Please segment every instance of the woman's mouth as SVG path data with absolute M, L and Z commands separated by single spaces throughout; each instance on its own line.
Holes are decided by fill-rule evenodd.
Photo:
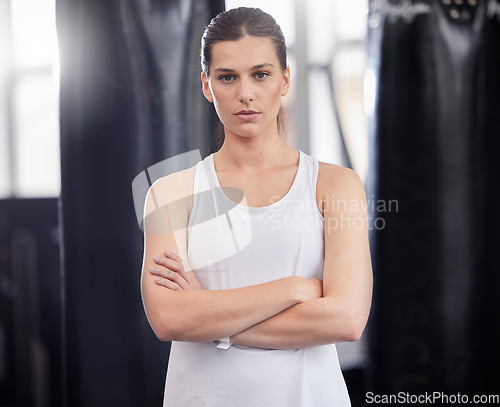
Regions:
M 239 119 L 246 122 L 251 121 L 257 118 L 260 113 L 252 110 L 242 110 L 238 112 L 237 111 L 236 115 Z

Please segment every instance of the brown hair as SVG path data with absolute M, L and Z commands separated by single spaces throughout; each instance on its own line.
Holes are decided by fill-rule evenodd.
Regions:
M 252 36 L 269 38 L 273 42 L 282 71 L 285 71 L 287 66 L 287 53 L 285 39 L 280 27 L 272 16 L 257 8 L 240 7 L 222 12 L 212 19 L 206 28 L 201 40 L 201 63 L 203 71 L 208 78 L 210 74 L 210 67 L 212 60 L 212 48 L 215 43 L 222 41 L 235 41 L 247 36 Z M 213 151 L 219 150 L 224 141 L 224 133 L 222 123 L 218 120 L 214 141 L 215 145 Z M 285 138 L 285 128 L 282 108 L 280 108 L 277 119 L 278 132 L 282 138 Z

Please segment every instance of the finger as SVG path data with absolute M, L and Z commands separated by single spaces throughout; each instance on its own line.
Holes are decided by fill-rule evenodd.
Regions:
M 176 271 L 180 273 L 183 277 L 187 279 L 188 275 L 187 272 L 192 271 L 188 263 L 183 260 L 179 255 L 170 251 L 166 251 L 165 254 L 168 258 L 175 261 L 179 264 L 179 268 Z
M 174 281 L 178 284 L 185 290 L 190 288 L 203 289 L 202 285 L 198 280 L 193 271 L 190 267 L 188 263 L 184 261 L 179 255 L 170 251 L 165 251 L 164 255 L 170 257 L 155 257 L 154 260 L 159 264 L 167 268 L 176 272 L 178 276 L 169 276 L 168 278 Z
M 178 274 L 175 272 L 167 268 L 161 267 L 152 267 L 150 268 L 149 269 L 150 273 L 159 277 L 173 281 L 174 281 L 178 278 Z
M 188 282 L 178 273 L 163 267 L 153 267 L 149 269 L 150 273 L 157 276 L 171 281 L 175 283 L 183 289 L 186 289 L 188 285 Z
M 182 262 L 182 260 L 179 255 L 178 255 L 175 253 L 167 250 L 166 252 L 165 250 L 165 255 L 169 258 L 174 260 L 180 263 Z
M 167 288 L 176 291 L 182 291 L 182 289 L 179 285 L 174 282 L 170 281 L 171 280 L 160 278 L 156 278 L 158 279 L 155 279 L 156 284 Z
M 153 267 L 149 268 L 150 273 L 159 277 L 163 278 L 172 279 L 173 275 L 171 278 L 171 276 L 174 272 L 168 269 L 161 267 Z
M 180 268 L 183 272 L 184 270 L 184 264 L 183 260 L 180 256 L 175 253 L 170 251 L 166 251 L 165 254 L 167 258 L 174 261 L 178 264 L 180 265 Z
M 165 253 L 166 256 L 169 256 L 169 259 L 176 262 L 176 272 L 180 274 L 188 283 L 191 283 L 193 279 L 192 274 L 187 272 L 192 271 L 190 266 L 189 266 L 188 262 L 184 261 L 179 255 L 168 250 Z
M 153 260 L 158 264 L 177 272 L 182 271 L 182 265 L 178 262 L 172 259 L 171 259 L 164 257 L 153 257 Z

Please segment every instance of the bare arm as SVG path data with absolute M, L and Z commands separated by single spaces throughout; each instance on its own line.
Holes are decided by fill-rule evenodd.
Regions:
M 144 307 L 149 321 L 158 338 L 162 340 L 195 341 L 210 341 L 235 334 L 261 322 L 296 304 L 316 296 L 317 288 L 307 280 L 297 277 L 289 277 L 258 285 L 228 290 L 203 290 L 196 286 L 197 280 L 186 261 L 181 262 L 167 259 L 164 254 L 167 250 L 187 260 L 186 239 L 189 205 L 169 205 L 173 202 L 179 202 L 190 195 L 192 190 L 194 171 L 190 169 L 158 180 L 151 188 L 146 199 L 144 245 L 144 255 L 142 271 L 141 286 Z M 156 268 L 169 273 L 169 279 L 162 280 L 167 290 L 155 281 L 158 275 L 150 272 L 149 268 Z M 194 289 L 186 290 L 176 289 L 176 277 L 190 283 Z M 153 257 L 162 257 L 164 266 L 155 261 Z
M 368 241 L 366 205 L 365 193 L 362 183 L 354 172 L 335 166 L 323 166 L 318 183 L 318 193 L 326 204 L 324 208 L 325 240 L 325 257 L 323 277 L 323 297 L 315 299 L 293 306 L 273 317 L 231 337 L 233 343 L 249 346 L 276 349 L 298 348 L 347 341 L 355 341 L 359 339 L 366 324 L 371 304 L 372 286 L 372 272 Z

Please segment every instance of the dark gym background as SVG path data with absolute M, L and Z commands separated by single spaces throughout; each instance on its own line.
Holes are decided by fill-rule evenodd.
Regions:
M 209 152 L 215 117 L 200 91 L 199 45 L 204 26 L 226 6 L 222 0 L 115 0 L 57 0 L 56 19 L 61 68 L 59 103 L 61 190 L 60 197 L 22 198 L 13 193 L 0 199 L 0 407 L 95 407 L 99 406 L 144 407 L 161 405 L 170 344 L 157 341 L 144 315 L 138 286 L 142 261 L 142 235 L 136 220 L 131 191 L 132 179 L 149 166 L 180 153 L 199 149 L 204 158 Z M 373 78 L 373 110 L 367 110 L 370 161 L 366 185 L 369 200 L 398 201 L 398 211 L 371 212 L 385 227 L 371 227 L 371 246 L 375 280 L 373 308 L 366 335 L 368 360 L 344 372 L 354 406 L 366 405 L 365 393 L 382 394 L 441 392 L 448 394 L 499 394 L 500 338 L 500 261 L 498 256 L 500 145 L 500 1 L 496 0 L 387 0 L 367 1 L 366 78 Z M 346 131 L 340 119 L 341 151 L 344 165 L 352 165 Z M 296 126 L 296 145 L 308 152 L 309 135 Z M 331 73 L 328 66 L 305 67 L 299 62 L 296 67 L 304 79 L 312 69 Z M 13 76 L 6 76 L 3 98 L 8 99 Z M 296 103 L 307 109 L 307 101 L 299 91 Z M 1 11 L 9 10 L 9 0 L 1 1 Z M 297 11 L 309 3 L 297 0 Z M 334 98 L 341 92 L 333 86 L 331 92 Z

